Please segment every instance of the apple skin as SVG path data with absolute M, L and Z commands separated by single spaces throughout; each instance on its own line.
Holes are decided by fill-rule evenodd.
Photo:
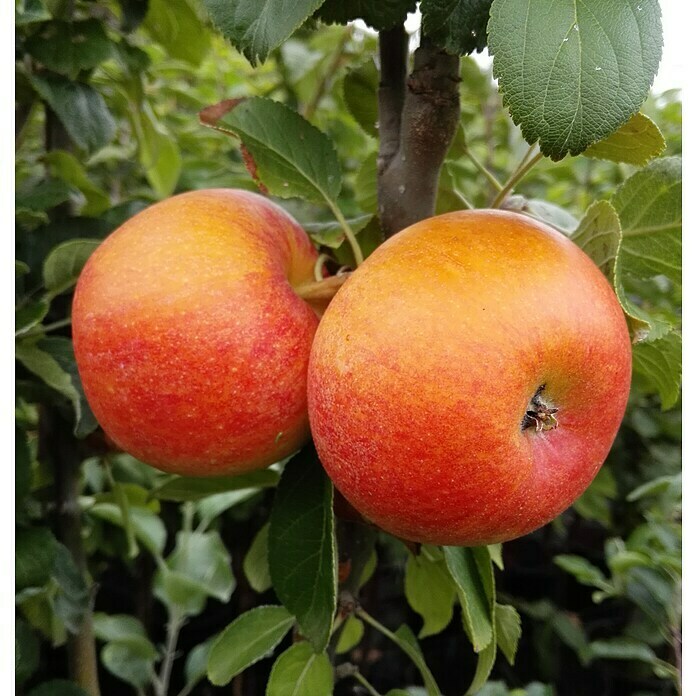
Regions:
M 262 468 L 293 453 L 309 436 L 306 400 L 306 376 L 308 357 L 319 317 L 293 290 L 312 279 L 316 253 L 305 231 L 280 207 L 259 195 L 241 190 L 211 189 L 180 194 L 149 207 L 126 222 L 97 248 L 82 271 L 74 296 L 72 320 L 75 354 L 86 397 L 100 425 L 117 445 L 140 460 L 171 473 L 196 476 L 236 474 Z
M 531 532 L 560 514 L 587 488 L 606 458 L 625 411 L 631 379 L 631 347 L 625 319 L 611 287 L 594 263 L 572 242 L 549 227 L 519 214 L 479 209 L 432 217 L 403 230 L 379 247 L 340 289 L 322 318 L 313 343 L 308 374 L 308 401 L 311 429 L 319 457 L 338 490 L 367 519 L 399 538 L 424 543 L 469 546 L 505 541 Z M 545 405 L 558 408 L 556 429 L 521 428 L 525 413 L 541 385 Z

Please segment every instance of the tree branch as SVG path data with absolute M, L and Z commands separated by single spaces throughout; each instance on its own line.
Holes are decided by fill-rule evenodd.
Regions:
M 379 33 L 380 79 L 378 95 L 379 141 L 378 172 L 383 173 L 391 162 L 399 147 L 402 113 L 406 89 L 407 60 L 408 56 L 408 37 L 402 24 Z
M 77 568 L 84 577 L 88 578 L 87 563 L 82 538 L 81 512 L 78 500 L 79 494 L 79 482 L 80 458 L 69 428 L 56 414 L 47 409 L 42 411 L 40 423 L 40 457 L 52 464 L 55 478 L 57 535 L 70 552 Z M 67 648 L 70 678 L 74 681 L 91 696 L 99 696 L 100 692 L 91 602 L 86 610 L 78 632 L 68 638 Z
M 305 107 L 303 115 L 307 120 L 311 120 L 321 100 L 326 93 L 333 79 L 344 61 L 345 57 L 346 46 L 352 35 L 352 27 L 348 26 L 343 33 L 324 73 L 322 77 L 318 82 L 314 92 L 309 102 Z
M 380 89 L 380 140 L 380 157 L 378 167 L 378 196 L 380 223 L 386 238 L 408 226 L 434 214 L 440 170 L 459 123 L 459 59 L 438 48 L 426 37 L 422 37 L 420 47 L 415 51 L 413 71 L 408 79 L 400 117 L 398 148 L 393 152 L 394 117 L 391 112 L 383 112 L 382 86 Z M 389 64 L 383 62 L 382 82 L 388 79 L 383 69 Z M 380 42 L 380 49 L 386 49 L 386 42 Z

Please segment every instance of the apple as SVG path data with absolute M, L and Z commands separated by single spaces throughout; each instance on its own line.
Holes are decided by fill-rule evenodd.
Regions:
M 317 254 L 304 230 L 280 207 L 260 195 L 240 190 L 213 189 L 184 193 L 150 206 L 126 222 L 98 247 L 83 269 L 75 291 L 72 318 L 75 355 L 86 397 L 104 431 L 120 448 L 143 461 L 167 472 L 198 476 L 234 474 L 262 468 L 291 454 L 309 437 L 306 397 L 306 373 L 310 349 L 319 316 L 295 291 L 312 280 Z
M 308 378 L 308 401 L 311 429 L 319 457 L 338 490 L 366 519 L 400 538 L 423 543 L 469 546 L 505 541 L 528 533 L 556 517 L 579 497 L 598 472 L 614 440 L 627 404 L 631 373 L 631 344 L 622 310 L 609 283 L 589 257 L 559 232 L 523 214 L 479 209 L 442 215 L 413 224 L 381 245 L 340 289 L 322 317 L 311 351 Z

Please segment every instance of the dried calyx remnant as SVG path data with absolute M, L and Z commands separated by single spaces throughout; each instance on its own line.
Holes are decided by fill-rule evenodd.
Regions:
M 546 384 L 541 384 L 530 401 L 527 409 L 521 423 L 521 430 L 533 427 L 538 432 L 556 429 L 559 425 L 555 415 L 559 409 L 551 406 L 542 399 L 542 394 L 546 388 Z

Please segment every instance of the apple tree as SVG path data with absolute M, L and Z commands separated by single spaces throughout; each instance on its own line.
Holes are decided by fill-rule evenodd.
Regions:
M 681 693 L 681 476 L 680 472 L 681 288 L 681 115 L 679 93 L 650 94 L 662 51 L 661 13 L 657 0 L 626 0 L 548 3 L 517 0 L 421 0 L 419 29 L 408 34 L 417 7 L 413 0 L 299 0 L 291 4 L 273 0 L 16 0 L 16 562 L 16 684 L 29 695 L 166 694 L 456 694 Z M 165 475 L 117 449 L 100 428 L 83 394 L 70 337 L 71 295 L 81 269 L 102 239 L 145 206 L 176 193 L 213 186 L 257 190 L 277 200 L 303 224 L 320 253 L 319 285 L 327 303 L 344 277 L 393 234 L 436 213 L 498 207 L 545 221 L 583 248 L 609 280 L 625 314 L 632 340 L 633 379 L 627 414 L 606 465 L 573 507 L 542 530 L 504 544 L 469 548 L 406 543 L 365 522 L 332 486 L 311 444 L 267 469 L 237 476 L 200 478 Z M 472 56 L 486 49 L 493 58 L 490 71 Z

